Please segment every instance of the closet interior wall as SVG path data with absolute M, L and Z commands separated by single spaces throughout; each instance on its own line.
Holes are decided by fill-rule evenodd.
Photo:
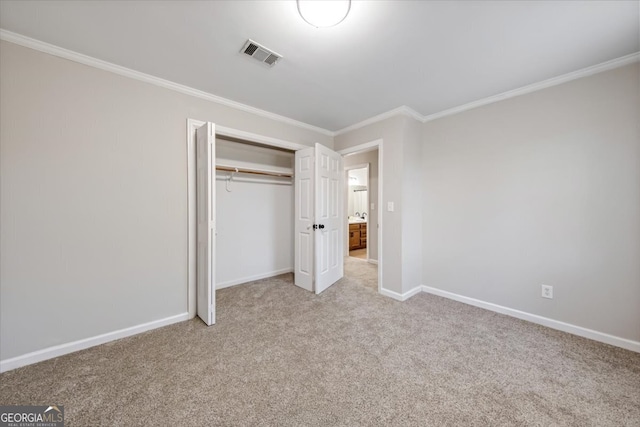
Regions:
M 294 211 L 294 187 L 292 178 L 224 171 L 216 171 L 216 215 L 217 219 L 216 252 L 216 288 L 218 289 L 293 271 L 294 263 L 293 221 Z M 257 145 L 244 141 L 227 139 L 216 136 L 216 165 L 241 169 L 252 169 L 258 171 L 272 171 L 293 174 L 294 152 Z

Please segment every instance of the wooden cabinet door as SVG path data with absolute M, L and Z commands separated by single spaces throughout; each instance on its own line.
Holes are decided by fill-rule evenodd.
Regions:
M 349 242 L 349 246 L 350 250 L 359 248 L 360 246 L 360 233 L 359 229 L 353 230 L 352 231 L 350 226 Z

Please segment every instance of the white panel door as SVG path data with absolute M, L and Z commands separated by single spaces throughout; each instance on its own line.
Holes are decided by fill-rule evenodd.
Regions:
M 215 235 L 216 231 L 215 218 L 215 127 L 213 123 L 208 122 L 201 127 L 197 129 L 196 140 L 196 158 L 197 176 L 196 180 L 197 218 L 197 315 L 208 325 L 215 324 Z
M 295 169 L 294 173 L 295 179 L 295 198 L 294 251 L 295 255 L 294 268 L 294 282 L 297 286 L 313 292 L 314 244 L 314 183 L 315 151 L 314 147 L 296 151 L 295 156 Z
M 315 222 L 318 228 L 315 233 L 315 291 L 317 295 L 323 291 L 343 277 L 343 167 L 342 156 L 320 144 L 316 143 L 315 150 Z

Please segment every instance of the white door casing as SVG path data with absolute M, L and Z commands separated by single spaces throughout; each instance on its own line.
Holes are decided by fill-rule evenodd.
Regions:
M 215 324 L 215 235 L 216 231 L 215 216 L 215 124 L 208 122 L 196 130 L 196 163 L 197 173 L 196 177 L 197 241 L 196 281 L 197 285 L 197 315 L 208 325 Z
M 323 291 L 343 277 L 344 266 L 343 253 L 343 160 L 341 155 L 320 144 L 316 143 L 315 150 L 315 222 L 318 226 L 315 235 L 315 293 L 318 294 Z
M 294 187 L 295 197 L 294 252 L 295 256 L 294 265 L 294 284 L 309 291 L 313 291 L 314 247 L 314 191 L 315 147 L 295 151 Z

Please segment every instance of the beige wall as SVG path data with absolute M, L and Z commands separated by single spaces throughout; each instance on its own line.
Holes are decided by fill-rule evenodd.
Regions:
M 8 43 L 2 41 L 0 49 L 0 359 L 4 360 L 30 352 L 184 313 L 187 309 L 187 179 L 186 118 L 212 121 L 225 126 L 309 145 L 319 142 L 332 147 L 331 137 L 278 122 Z
M 424 124 L 423 167 L 423 280 L 425 285 L 635 341 L 640 341 L 640 80 L 639 64 L 634 64 Z M 541 283 L 554 286 L 554 299 L 541 299 Z
M 368 198 L 369 206 L 367 210 L 368 217 L 367 234 L 368 239 L 369 259 L 374 260 L 378 260 L 378 216 L 380 209 L 378 194 L 378 187 L 379 183 L 378 176 L 379 171 L 378 166 L 378 149 L 370 151 L 349 155 L 344 158 L 344 164 L 345 168 L 356 165 L 369 164 Z M 345 254 L 348 253 L 348 231 L 345 235 Z M 375 207 L 373 210 L 369 208 L 372 202 Z
M 421 136 L 422 124 L 416 120 L 405 118 L 403 145 L 403 159 L 402 172 L 403 176 L 402 195 L 402 281 L 403 285 L 402 292 L 406 294 L 422 284 L 422 198 L 421 178 L 422 174 L 421 164 L 422 152 L 422 141 Z

